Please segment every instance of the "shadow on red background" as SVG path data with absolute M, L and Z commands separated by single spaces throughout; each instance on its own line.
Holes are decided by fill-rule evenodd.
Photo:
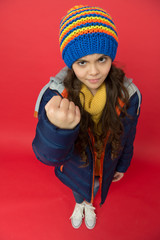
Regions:
M 104 1 L 67 1 L 55 2 L 50 0 L 42 1 L 33 0 L 23 1 L 1 0 L 0 5 L 0 30 L 1 34 L 0 43 L 0 138 L 0 161 L 1 165 L 0 176 L 0 240 L 26 240 L 37 239 L 42 240 L 59 239 L 107 239 L 112 240 L 117 239 L 122 240 L 134 239 L 155 240 L 160 239 L 159 220 L 160 209 L 159 202 L 160 195 L 159 190 L 160 183 L 159 142 L 160 131 L 159 124 L 159 99 L 160 79 L 159 68 L 160 46 L 159 26 L 160 22 L 159 16 L 160 2 L 155 0 L 129 1 L 122 0 Z M 131 166 L 121 181 L 112 185 L 106 202 L 102 208 L 99 207 L 100 198 L 99 193 L 94 203 L 97 207 L 97 224 L 95 230 L 88 231 L 84 225 L 77 231 L 72 228 L 69 219 L 74 206 L 74 201 L 71 191 L 56 179 L 52 168 L 46 166 L 37 161 L 32 150 L 31 145 L 35 132 L 37 120 L 33 118 L 34 107 L 37 96 L 41 88 L 49 81 L 49 77 L 55 75 L 64 65 L 60 55 L 58 39 L 59 23 L 62 16 L 75 4 L 89 4 L 99 6 L 106 9 L 113 17 L 117 26 L 119 38 L 118 54 L 116 60 L 120 66 L 124 67 L 127 76 L 133 78 L 135 83 L 141 90 L 143 97 L 142 107 L 135 144 L 135 152 Z

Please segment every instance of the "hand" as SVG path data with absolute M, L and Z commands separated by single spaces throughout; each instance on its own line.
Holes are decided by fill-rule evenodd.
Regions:
M 50 101 L 45 105 L 46 114 L 50 122 L 56 126 L 62 129 L 72 129 L 80 122 L 81 116 L 80 111 L 78 106 L 74 106 L 76 105 L 71 101 L 65 98 L 61 98 L 60 96 L 55 96 L 50 99 Z
M 113 178 L 112 182 L 114 182 L 119 181 L 122 177 L 123 179 L 124 173 L 120 172 L 115 172 Z

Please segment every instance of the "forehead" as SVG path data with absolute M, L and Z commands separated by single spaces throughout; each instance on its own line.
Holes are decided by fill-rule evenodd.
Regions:
M 101 57 L 106 56 L 104 54 L 100 54 L 94 53 L 96 54 L 87 55 L 79 59 L 80 61 L 82 59 L 87 61 L 99 59 Z

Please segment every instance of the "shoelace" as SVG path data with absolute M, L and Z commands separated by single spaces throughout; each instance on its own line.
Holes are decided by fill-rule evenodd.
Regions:
M 76 205 L 76 206 L 72 215 L 70 218 L 71 219 L 72 218 L 76 215 L 77 218 L 80 218 L 82 216 L 83 219 L 84 217 L 83 210 L 84 206 L 82 205 Z
M 86 204 L 85 207 L 85 211 L 87 218 L 91 218 L 90 217 L 92 218 L 96 216 L 95 211 L 94 213 L 95 207 L 91 206 L 93 205 Z

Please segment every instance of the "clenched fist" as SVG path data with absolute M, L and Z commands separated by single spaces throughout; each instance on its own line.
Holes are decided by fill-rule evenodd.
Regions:
M 72 129 L 80 122 L 81 116 L 80 111 L 78 106 L 74 106 L 76 105 L 71 101 L 65 98 L 62 99 L 60 96 L 55 96 L 50 99 L 50 101 L 45 105 L 46 114 L 50 122 L 56 126 L 62 129 Z

